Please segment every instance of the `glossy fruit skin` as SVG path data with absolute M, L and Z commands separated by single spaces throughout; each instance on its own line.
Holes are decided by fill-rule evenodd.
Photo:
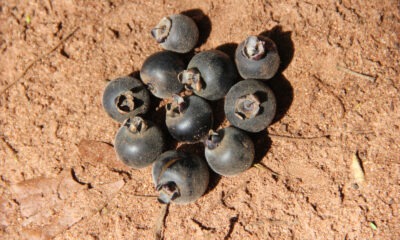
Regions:
M 143 64 L 140 74 L 142 80 L 148 87 L 151 93 L 155 96 L 159 98 L 170 98 L 173 94 L 177 94 L 183 89 L 183 85 L 179 82 L 177 76 L 180 72 L 184 70 L 186 66 L 179 55 L 173 52 L 169 51 L 162 51 L 153 54 L 146 59 Z
M 183 98 L 184 104 L 184 109 L 180 112 L 170 104 L 167 104 L 166 109 L 166 125 L 170 134 L 172 135 L 172 137 L 179 141 L 186 142 L 196 142 L 200 140 L 205 137 L 208 132 L 212 127 L 213 123 L 213 115 L 212 110 L 207 101 L 197 96 L 194 95 Z
M 196 45 L 198 41 L 199 35 L 199 31 L 197 26 L 193 19 L 187 16 L 180 14 L 176 14 L 165 18 L 161 20 L 159 24 L 154 28 L 156 29 L 162 25 L 162 21 L 170 21 L 171 27 L 168 34 L 165 39 L 159 41 L 155 35 L 157 34 L 153 28 L 152 33 L 153 37 L 158 41 L 163 49 L 180 53 L 186 53 L 192 50 Z
M 124 124 L 120 128 L 115 136 L 114 147 L 118 158 L 125 164 L 135 169 L 139 169 L 151 165 L 162 152 L 164 148 L 164 137 L 162 132 L 159 127 L 155 125 L 150 121 L 146 121 L 139 117 L 135 117 L 126 120 Z M 132 131 L 132 127 L 135 121 L 143 121 L 139 124 L 145 124 L 146 126 L 142 125 Z
M 197 95 L 208 100 L 215 100 L 222 99 L 226 94 L 231 87 L 236 81 L 237 77 L 237 71 L 235 65 L 228 55 L 221 51 L 217 50 L 209 50 L 198 53 L 194 56 L 189 63 L 187 69 L 194 69 L 198 71 L 200 75 L 201 88 L 198 90 L 195 88 L 193 88 L 193 92 Z
M 157 190 L 160 194 L 159 201 L 163 203 L 167 203 L 171 202 L 179 204 L 187 204 L 195 201 L 203 195 L 208 187 L 209 179 L 209 170 L 206 161 L 197 155 L 174 150 L 173 150 L 162 153 L 153 164 L 152 171 L 152 175 L 153 181 Z M 175 191 L 174 194 L 167 194 L 164 190 L 167 185 L 172 186 Z
M 243 41 L 237 48 L 235 52 L 235 60 L 237 68 L 241 76 L 245 79 L 255 79 L 266 80 L 271 78 L 275 75 L 279 68 L 280 64 L 280 59 L 276 45 L 272 40 L 267 37 L 263 36 L 257 36 L 257 38 L 265 43 L 266 52 L 265 56 L 257 60 L 253 60 L 248 58 L 243 52 L 246 41 Z
M 250 132 L 258 132 L 263 130 L 268 127 L 274 118 L 276 113 L 276 99 L 274 94 L 272 90 L 266 85 L 262 81 L 251 79 L 243 80 L 237 83 L 231 88 L 226 96 L 225 100 L 224 107 L 225 114 L 229 122 L 234 126 L 243 130 Z M 258 99 L 260 101 L 258 113 L 253 118 L 249 118 L 241 119 L 236 112 L 236 107 L 239 99 L 243 97 L 249 95 L 255 95 Z
M 102 100 L 102 104 L 104 109 L 109 116 L 116 121 L 121 123 L 128 118 L 138 115 L 146 113 L 148 111 L 150 103 L 150 95 L 149 93 L 141 81 L 135 78 L 131 77 L 122 77 L 111 81 L 107 84 L 103 93 Z M 125 111 L 121 111 L 121 106 L 117 103 L 121 103 L 122 97 L 127 94 L 127 93 L 134 97 L 134 109 L 130 109 L 126 108 Z
M 254 159 L 255 150 L 254 149 L 254 145 L 250 137 L 246 135 L 246 133 L 234 127 L 227 127 L 209 135 L 209 139 L 205 140 L 205 157 L 211 169 L 222 176 L 232 176 L 237 175 L 245 171 L 251 166 Z

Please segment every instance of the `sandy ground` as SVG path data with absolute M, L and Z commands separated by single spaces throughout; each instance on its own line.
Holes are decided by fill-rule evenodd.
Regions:
M 105 1 L 53 0 L 20 1 L 0 1 L 0 234 L 2 239 L 154 239 L 156 234 L 165 239 L 397 239 L 400 235 L 400 147 L 399 143 L 400 5 L 398 1 L 324 1 L 320 0 L 298 1 L 227 1 L 223 0 L 191 1 Z M 251 135 L 256 143 L 258 165 L 237 177 L 221 178 L 213 175 L 210 188 L 200 200 L 187 206 L 171 205 L 167 210 L 157 202 L 149 168 L 137 171 L 126 168 L 117 163 L 111 145 L 119 125 L 108 118 L 101 106 L 101 94 L 108 80 L 121 76 L 137 73 L 146 57 L 160 50 L 148 31 L 164 16 L 185 11 L 197 20 L 202 32 L 202 43 L 195 51 L 218 48 L 232 55 L 236 45 L 251 34 L 266 34 L 276 41 L 282 60 L 280 73 L 268 83 L 276 93 L 278 100 L 278 116 L 266 132 Z M 218 128 L 227 123 L 220 111 L 223 101 L 214 104 Z M 201 145 L 180 147 L 201 153 Z M 154 118 L 162 113 L 160 109 L 147 117 Z

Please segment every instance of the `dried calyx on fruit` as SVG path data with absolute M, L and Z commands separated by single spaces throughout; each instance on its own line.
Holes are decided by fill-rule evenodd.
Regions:
M 252 60 L 258 60 L 264 57 L 266 53 L 265 45 L 265 41 L 263 41 L 259 39 L 255 36 L 249 36 L 245 41 L 244 48 L 243 46 L 242 52 L 246 57 Z
M 253 118 L 259 113 L 260 109 L 260 103 L 256 95 L 252 94 L 250 94 L 243 96 L 239 97 L 237 101 L 235 103 L 235 112 L 236 116 L 243 120 L 244 119 L 249 119 Z
M 165 42 L 165 41 L 168 36 L 172 25 L 172 21 L 170 18 L 166 17 L 165 17 L 161 19 L 161 20 L 157 25 L 156 27 L 151 30 L 151 33 L 153 37 L 157 42 L 157 43 L 161 43 Z
M 204 84 L 203 84 L 201 79 L 200 72 L 195 68 L 191 68 L 187 70 L 185 70 L 178 74 L 178 78 L 181 83 L 184 84 L 185 88 L 188 90 L 192 90 L 201 91 L 202 88 Z

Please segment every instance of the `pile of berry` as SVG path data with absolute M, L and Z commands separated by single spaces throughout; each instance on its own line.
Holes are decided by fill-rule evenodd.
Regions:
M 145 61 L 140 72 L 141 81 L 132 77 L 122 77 L 109 82 L 104 91 L 102 102 L 105 110 L 110 117 L 123 124 L 115 136 L 114 147 L 118 158 L 130 167 L 137 169 L 152 165 L 152 176 L 156 189 L 159 193 L 159 201 L 163 203 L 173 202 L 182 204 L 192 202 L 202 196 L 207 188 L 209 180 L 209 168 L 223 176 L 237 175 L 250 167 L 254 159 L 255 152 L 253 142 L 246 132 L 258 132 L 264 130 L 273 120 L 276 110 L 276 100 L 273 92 L 263 81 L 272 78 L 279 68 L 280 60 L 275 43 L 269 38 L 262 36 L 250 36 L 237 47 L 235 54 L 235 64 L 226 53 L 216 50 L 206 50 L 195 55 L 186 67 L 181 54 L 192 51 L 199 39 L 199 31 L 195 22 L 190 18 L 180 13 L 162 19 L 150 33 L 165 50 L 151 55 Z M 157 124 L 139 117 L 149 111 L 150 105 L 150 92 L 157 98 L 168 99 L 165 115 L 165 121 L 169 134 L 178 141 L 187 143 L 204 142 L 206 162 L 196 154 L 173 150 L 163 152 L 166 146 L 164 133 Z M 213 113 L 209 104 L 225 97 L 224 112 L 231 126 L 213 132 Z M 194 94 L 182 94 L 183 90 L 189 91 Z M 238 72 L 243 80 L 238 81 L 239 77 Z

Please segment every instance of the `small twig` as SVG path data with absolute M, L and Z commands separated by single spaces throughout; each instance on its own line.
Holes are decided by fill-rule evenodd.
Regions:
M 358 154 L 358 152 L 357 152 L 352 155 L 351 169 L 352 173 L 355 183 L 359 184 L 358 185 L 362 184 L 365 180 L 365 172 L 364 168 L 363 163 Z
M 13 156 L 16 161 L 20 160 L 18 158 L 17 152 L 18 153 L 3 137 L 0 137 L 1 140 L 4 144 L 7 149 L 9 149 Z
M 323 81 L 322 82 L 321 78 L 315 75 L 313 75 L 313 77 L 317 82 L 321 84 L 323 88 L 337 100 L 340 105 L 342 111 L 341 114 L 341 118 L 345 118 L 344 117 L 346 113 L 346 109 L 344 104 L 341 98 L 332 90 L 332 86 L 331 86 L 327 84 Z
M 328 138 L 332 135 L 328 135 L 314 136 L 308 137 L 290 136 L 280 135 L 272 134 L 267 135 L 274 139 L 283 140 L 313 140 L 330 139 Z
M 48 51 L 38 57 L 29 64 L 18 78 L 12 82 L 3 89 L 0 91 L 0 95 L 4 94 L 6 91 L 20 81 L 35 64 L 46 57 L 52 53 L 59 47 L 69 39 L 78 31 L 80 27 L 76 27 L 75 29 L 64 38 L 56 45 Z
M 373 76 L 362 73 L 356 72 L 352 70 L 346 68 L 339 65 L 336 65 L 337 69 L 351 75 L 358 77 L 363 78 L 369 81 L 374 82 L 375 82 L 376 78 L 377 77 L 373 77 Z
M 50 11 L 54 11 L 53 10 L 52 0 L 48 0 L 48 4 L 50 9 Z
M 156 221 L 155 227 L 154 228 L 155 240 L 162 240 L 164 237 L 163 230 L 168 213 L 169 205 L 171 204 L 164 204 L 166 205 L 162 205 L 161 211 L 159 216 Z
M 281 175 L 280 174 L 276 172 L 267 166 L 262 163 L 258 163 L 254 164 L 254 166 L 255 167 L 261 170 L 267 170 L 273 174 L 273 175 L 277 176 Z
M 158 196 L 156 195 L 143 195 L 137 194 L 139 195 L 134 194 L 133 196 L 135 197 L 150 198 L 158 198 Z

